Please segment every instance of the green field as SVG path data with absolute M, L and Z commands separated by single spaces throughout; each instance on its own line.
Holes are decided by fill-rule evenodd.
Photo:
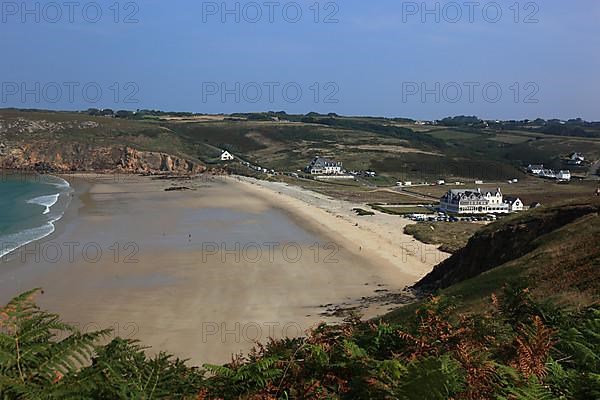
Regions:
M 371 208 L 373 209 L 387 214 L 403 216 L 413 214 L 427 214 L 432 212 L 424 207 L 397 207 L 375 204 L 370 204 Z

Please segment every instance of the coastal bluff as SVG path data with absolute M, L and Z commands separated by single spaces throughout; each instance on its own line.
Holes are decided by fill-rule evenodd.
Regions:
M 41 146 L 34 144 L 21 144 L 14 148 L 9 149 L 0 155 L 0 168 L 15 170 L 29 170 L 41 172 L 76 172 L 97 171 L 135 173 L 146 173 L 165 172 L 191 174 L 204 172 L 206 168 L 202 164 L 168 154 L 148 151 L 140 151 L 130 147 L 108 146 L 96 147 L 91 145 L 73 144 L 53 146 Z
M 136 122 L 119 120 L 111 118 L 95 118 L 82 114 L 35 112 L 26 113 L 15 110 L 1 110 L 0 115 L 0 169 L 58 173 L 75 172 L 86 172 L 159 173 L 194 174 L 204 172 L 206 168 L 203 163 L 186 154 L 179 145 L 179 139 L 166 128 Z

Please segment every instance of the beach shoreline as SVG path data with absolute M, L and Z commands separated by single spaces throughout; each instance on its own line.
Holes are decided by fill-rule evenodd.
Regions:
M 404 232 L 404 227 L 412 222 L 396 216 L 375 212 L 375 216 L 360 217 L 353 209 L 358 208 L 366 208 L 364 204 L 335 199 L 300 187 L 278 182 L 272 182 L 234 175 L 235 179 L 257 195 L 266 197 L 298 218 L 316 229 L 327 232 L 331 235 L 342 238 L 354 252 L 395 266 L 399 272 L 413 278 L 415 283 L 432 270 L 434 266 L 448 258 L 450 254 L 440 251 L 436 245 L 425 244 Z
M 70 205 L 52 233 L 24 252 L 25 256 L 3 262 L 0 274 L 0 299 L 4 304 L 14 296 L 36 287 L 45 289 L 39 299 L 40 305 L 85 331 L 113 327 L 115 336 L 141 340 L 153 348 L 148 352 L 167 351 L 196 364 L 226 362 L 232 354 L 249 350 L 258 341 L 266 341 L 268 337 L 298 336 L 322 321 L 339 322 L 345 315 L 334 312 L 340 308 L 359 311 L 368 319 L 389 311 L 390 302 L 371 301 L 372 296 L 397 294 L 415 282 L 431 265 L 419 261 L 405 249 L 392 254 L 380 254 L 395 245 L 371 231 L 379 227 L 361 219 L 359 227 L 354 226 L 349 203 L 331 202 L 346 211 L 325 210 L 303 199 L 305 191 L 284 193 L 291 188 L 263 186 L 246 178 L 217 176 L 182 182 L 144 177 L 75 174 L 63 176 L 74 189 Z M 236 260 L 226 254 L 237 244 L 242 248 L 279 241 L 269 260 L 265 255 L 257 262 L 244 258 Z M 289 259 L 280 249 L 287 246 L 304 251 L 298 262 Z M 229 247 L 220 254 L 206 244 Z M 56 260 L 51 257 L 54 248 L 62 250 L 62 257 Z M 164 191 L 185 185 L 191 190 Z M 95 260 L 93 252 L 100 249 L 103 256 Z M 397 258 L 404 253 L 407 259 Z
M 48 215 L 49 219 L 44 225 L 33 228 L 28 228 L 23 231 L 11 233 L 7 236 L 3 236 L 0 251 L 0 260 L 5 261 L 15 255 L 22 247 L 32 243 L 40 243 L 50 237 L 57 234 L 57 232 L 63 224 L 62 222 L 70 208 L 70 204 L 74 197 L 73 194 L 75 190 L 69 182 L 57 175 L 48 175 L 50 181 L 42 182 L 46 185 L 52 185 L 57 187 L 57 193 L 32 198 L 25 201 L 29 204 L 34 204 L 47 208 L 42 214 L 44 216 Z M 10 235 L 21 235 L 28 231 L 35 231 L 46 227 L 51 227 L 51 231 L 47 233 L 37 233 L 37 237 L 29 238 L 19 238 L 25 242 L 13 241 Z M 8 172 L 8 177 L 23 177 L 20 179 L 33 179 L 36 183 L 38 178 L 33 174 L 21 175 L 15 172 Z M 51 180 L 59 180 L 59 183 L 51 182 Z M 56 213 L 57 206 L 60 211 Z M 0 171 L 5 174 L 7 171 Z M 38 175 L 38 177 L 47 177 Z

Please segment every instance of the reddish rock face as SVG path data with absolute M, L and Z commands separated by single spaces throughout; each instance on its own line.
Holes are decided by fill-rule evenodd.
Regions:
M 24 170 L 34 170 L 52 172 L 92 171 L 97 172 L 152 173 L 168 172 L 173 173 L 192 174 L 204 172 L 206 168 L 202 165 L 167 154 L 153 152 L 139 151 L 129 147 L 121 148 L 116 146 L 112 147 L 98 147 L 76 144 L 62 145 L 58 148 L 37 143 L 35 144 L 22 144 L 15 147 L 5 146 L 0 154 L 0 168 Z
M 128 128 L 120 125 L 124 122 L 100 118 L 93 120 L 81 120 L 82 116 L 78 114 L 68 115 L 57 113 L 30 113 L 11 110 L 0 112 L 0 169 L 36 170 L 42 172 L 86 172 L 157 173 L 192 174 L 204 172 L 206 168 L 202 164 L 173 155 L 160 152 L 141 151 L 131 147 L 118 144 L 118 136 L 113 136 L 113 132 L 119 132 Z

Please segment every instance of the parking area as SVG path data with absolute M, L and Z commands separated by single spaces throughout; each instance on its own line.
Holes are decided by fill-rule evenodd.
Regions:
M 433 214 L 409 214 L 404 217 L 416 222 L 447 222 L 451 223 L 458 222 L 474 222 L 472 223 L 491 222 L 496 221 L 499 217 L 495 215 L 491 214 L 487 215 L 471 215 L 467 216 L 457 215 L 451 215 L 441 212 Z

